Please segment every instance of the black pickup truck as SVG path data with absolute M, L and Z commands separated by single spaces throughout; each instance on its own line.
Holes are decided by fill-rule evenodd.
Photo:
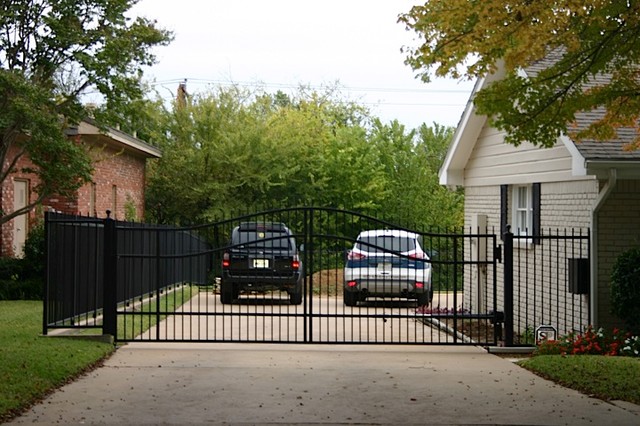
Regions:
M 291 304 L 301 304 L 303 295 L 303 270 L 295 240 L 290 230 L 285 224 L 277 222 L 243 222 L 233 229 L 230 243 L 223 256 L 220 295 L 221 303 L 230 304 L 243 292 L 284 291 L 288 293 Z

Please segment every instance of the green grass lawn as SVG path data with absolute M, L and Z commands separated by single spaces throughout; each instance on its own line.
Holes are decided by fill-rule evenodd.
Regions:
M 42 327 L 43 303 L 39 301 L 0 301 L 0 383 L 0 423 L 46 395 L 52 390 L 60 386 L 99 363 L 115 350 L 112 344 L 87 340 L 41 337 Z
M 114 344 L 84 339 L 41 336 L 42 328 L 43 302 L 39 301 L 0 301 L 0 424 L 44 397 L 50 392 L 99 364 L 115 351 Z M 120 316 L 118 335 L 130 339 L 156 324 L 156 315 L 136 316 L 130 320 L 126 329 Z M 173 292 L 161 297 L 161 311 L 170 312 L 185 302 L 199 290 L 195 287 L 185 285 L 180 291 Z M 150 314 L 155 312 L 156 302 L 152 300 L 140 305 L 139 311 Z M 96 330 L 88 329 L 79 334 L 95 334 Z M 167 315 L 162 315 L 159 319 L 164 319 Z
M 156 312 L 172 312 L 185 303 L 200 291 L 197 286 L 185 285 L 172 291 L 165 293 L 160 299 L 159 310 L 156 298 L 151 298 L 142 303 L 136 308 L 138 314 L 118 315 L 117 326 L 117 334 L 119 340 L 130 340 L 143 333 L 157 324 L 158 319 L 162 322 L 168 315 L 156 315 Z
M 517 362 L 523 367 L 545 378 L 572 389 L 606 400 L 621 400 L 640 404 L 640 358 L 594 355 L 572 355 L 568 356 L 556 355 L 541 355 Z

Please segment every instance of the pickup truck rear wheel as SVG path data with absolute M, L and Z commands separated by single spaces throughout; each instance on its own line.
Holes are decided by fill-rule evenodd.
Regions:
M 221 283 L 220 296 L 220 300 L 222 304 L 230 304 L 233 302 L 234 296 L 234 288 L 233 284 L 229 283 L 223 283 L 225 282 Z
M 303 297 L 302 292 L 298 291 L 294 291 L 290 293 L 289 292 L 290 302 L 293 305 L 298 305 L 302 304 L 302 301 Z

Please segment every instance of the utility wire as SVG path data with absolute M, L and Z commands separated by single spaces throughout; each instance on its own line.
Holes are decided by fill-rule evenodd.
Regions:
M 148 83 L 153 86 L 184 83 L 192 83 L 197 85 L 208 84 L 215 84 L 229 86 L 254 87 L 276 88 L 287 89 L 296 89 L 302 87 L 308 87 L 312 89 L 316 89 L 330 87 L 330 85 L 313 85 L 297 84 L 256 82 L 236 81 L 227 81 L 210 79 L 190 78 L 185 78 L 181 79 L 171 79 Z M 447 93 L 452 94 L 456 93 L 465 94 L 469 94 L 471 90 L 457 89 L 415 89 L 380 87 L 366 87 L 344 86 L 337 83 L 336 88 L 351 92 L 366 92 L 401 93 Z

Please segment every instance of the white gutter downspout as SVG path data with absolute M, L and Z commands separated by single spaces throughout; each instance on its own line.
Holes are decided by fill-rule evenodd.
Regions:
M 609 171 L 609 176 L 608 180 L 600 192 L 592 205 L 590 247 L 591 245 L 590 286 L 590 312 L 591 324 L 598 329 L 598 311 L 597 307 L 598 297 L 598 281 L 597 277 L 598 271 L 598 215 L 599 211 L 612 192 L 615 188 L 617 183 L 617 169 L 611 168 Z

